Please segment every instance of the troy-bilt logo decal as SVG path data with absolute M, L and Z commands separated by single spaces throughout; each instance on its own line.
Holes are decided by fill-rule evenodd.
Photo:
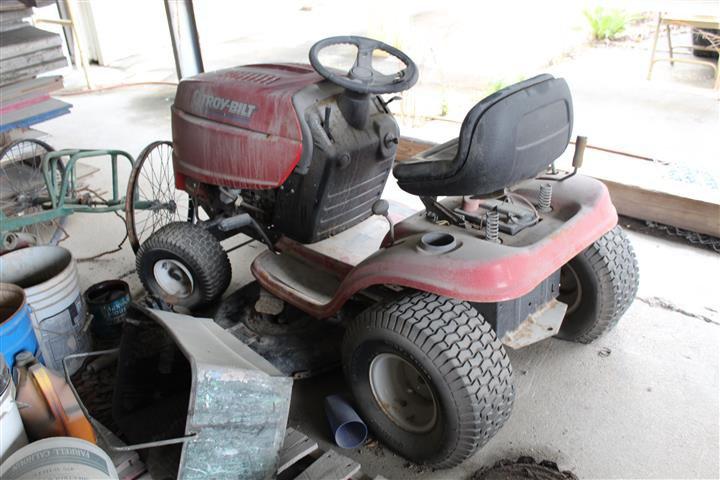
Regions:
M 197 112 L 210 113 L 242 121 L 249 121 L 256 110 L 257 106 L 252 104 L 231 100 L 226 98 L 204 93 L 200 91 L 194 91 L 192 98 L 192 109 Z

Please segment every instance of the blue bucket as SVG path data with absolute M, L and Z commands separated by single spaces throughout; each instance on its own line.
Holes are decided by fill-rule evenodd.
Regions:
M 11 370 L 14 366 L 16 354 L 25 350 L 37 355 L 38 347 L 38 342 L 34 333 L 24 290 L 16 285 L 5 283 L 0 283 L 0 352 Z

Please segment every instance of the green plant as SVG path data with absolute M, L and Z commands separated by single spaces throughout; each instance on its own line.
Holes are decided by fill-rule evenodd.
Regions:
M 514 80 L 510 80 L 510 81 L 505 78 L 501 78 L 494 81 L 488 84 L 484 93 L 485 95 L 489 95 L 505 88 L 515 83 L 525 80 L 525 75 L 516 75 Z
M 441 108 L 440 117 L 444 117 L 448 115 L 449 107 L 448 102 L 449 101 L 445 98 L 444 97 L 441 103 Z
M 500 79 L 491 83 L 488 87 L 488 91 L 487 93 L 488 95 L 496 92 L 508 86 L 508 84 L 504 79 Z
M 583 12 L 590 25 L 593 35 L 596 40 L 610 40 L 614 39 L 625 30 L 627 24 L 630 19 L 626 13 L 618 9 L 606 9 L 598 5 L 594 10 L 587 9 Z

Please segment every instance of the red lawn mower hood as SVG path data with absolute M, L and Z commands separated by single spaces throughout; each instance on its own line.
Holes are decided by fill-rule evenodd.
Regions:
M 292 104 L 292 96 L 306 86 L 319 82 L 323 79 L 308 65 L 293 64 L 261 65 L 240 66 L 202 74 L 180 81 L 174 104 L 174 108 L 195 116 L 264 133 L 300 140 L 300 133 L 297 123 L 297 117 Z
M 302 153 L 302 132 L 292 98 L 301 89 L 324 80 L 309 65 L 291 64 L 263 64 L 237 67 L 202 74 L 180 81 L 172 111 L 172 123 L 176 173 L 194 178 L 208 183 L 239 188 L 274 188 L 282 184 L 297 164 Z

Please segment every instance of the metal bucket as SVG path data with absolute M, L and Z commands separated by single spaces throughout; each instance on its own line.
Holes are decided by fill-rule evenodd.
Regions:
M 91 286 L 85 291 L 84 298 L 87 309 L 92 318 L 91 330 L 97 337 L 113 339 L 120 337 L 122 325 L 127 313 L 131 298 L 128 284 L 121 280 L 107 280 Z
M 34 333 L 24 290 L 15 284 L 0 283 L 0 339 L 0 353 L 11 370 L 14 365 L 16 354 L 21 351 L 29 351 L 36 355 L 38 348 L 38 343 Z M 4 277 L 4 271 L 0 270 L 0 277 Z
M 86 317 L 86 312 L 79 285 L 76 265 L 69 250 L 56 246 L 36 246 L 12 252 L 0 257 L 0 273 L 4 281 L 16 284 L 25 290 L 27 302 L 30 307 L 32 322 L 44 363 L 50 369 L 63 372 L 62 360 L 66 355 L 88 351 L 90 347 L 90 337 L 84 328 Z M 80 366 L 80 360 L 71 362 L 68 366 L 69 373 L 74 373 Z

